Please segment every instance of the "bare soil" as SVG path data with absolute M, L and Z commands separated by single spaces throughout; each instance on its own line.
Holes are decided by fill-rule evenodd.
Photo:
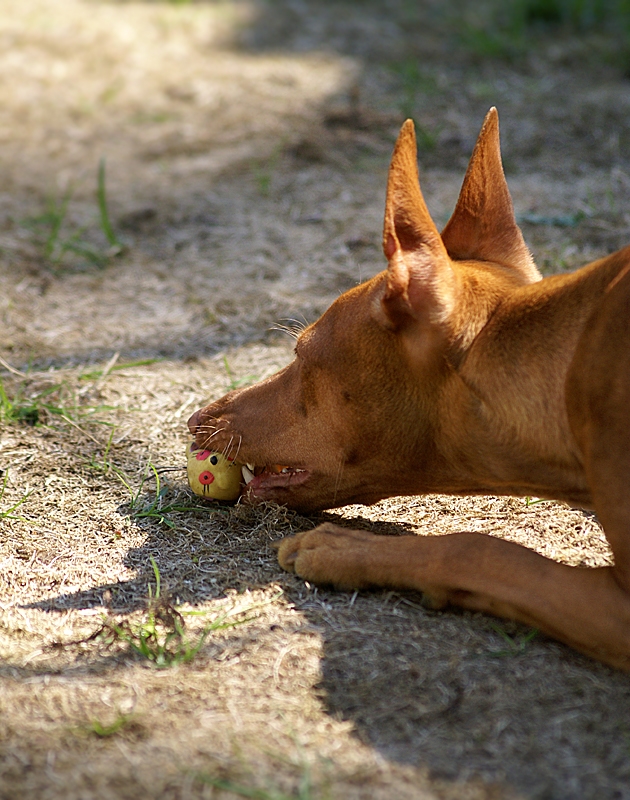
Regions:
M 422 188 L 438 224 L 448 219 L 482 118 L 490 105 L 499 107 L 506 172 L 526 238 L 545 273 L 574 268 L 630 241 L 630 87 L 613 33 L 539 30 L 492 56 L 469 33 L 490 22 L 462 4 L 288 0 L 171 3 L 82 0 L 0 0 L 0 377 L 14 417 L 0 421 L 0 798 L 333 798 L 616 800 L 630 799 L 630 685 L 628 678 L 524 628 L 475 614 L 427 612 L 416 594 L 334 593 L 313 587 L 279 570 L 272 543 L 329 517 L 387 534 L 480 531 L 512 539 L 566 563 L 590 566 L 610 563 L 609 549 L 594 516 L 556 504 L 505 498 L 404 498 L 307 518 L 270 505 L 256 509 L 203 504 L 190 496 L 181 469 L 189 413 L 236 384 L 269 375 L 291 359 L 291 340 L 276 328 L 314 319 L 339 293 L 381 270 L 380 229 L 388 157 L 400 122 L 411 113 L 419 129 Z M 173 609 L 180 610 L 191 647 L 212 620 L 239 624 L 208 633 L 194 659 L 162 668 L 135 652 L 121 633 L 149 630 L 152 607 L 173 628 Z M 108 241 L 99 218 L 96 170 L 105 158 L 108 216 L 121 247 Z

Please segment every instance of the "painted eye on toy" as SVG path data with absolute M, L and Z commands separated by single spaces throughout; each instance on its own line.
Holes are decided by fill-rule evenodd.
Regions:
M 213 482 L 215 478 L 211 471 L 203 471 L 199 476 L 198 481 L 203 485 L 208 485 Z
M 215 455 L 213 455 L 209 460 L 212 465 L 217 465 L 218 463 L 218 457 Z

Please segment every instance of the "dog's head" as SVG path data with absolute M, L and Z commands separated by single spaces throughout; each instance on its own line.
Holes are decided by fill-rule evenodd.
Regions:
M 235 391 L 194 414 L 188 424 L 199 446 L 225 451 L 247 466 L 244 495 L 251 500 L 271 500 L 306 511 L 338 506 L 354 502 L 371 503 L 388 496 L 434 490 L 447 466 L 440 451 L 440 405 L 445 385 L 452 380 L 470 345 L 507 291 L 540 278 L 518 228 L 501 164 L 496 110 L 492 109 L 486 118 L 467 172 L 455 211 L 441 235 L 433 223 L 419 187 L 414 124 L 407 120 L 396 143 L 389 174 L 383 240 L 388 269 L 339 297 L 318 321 L 304 330 L 296 341 L 294 361 L 280 372 L 255 386 Z

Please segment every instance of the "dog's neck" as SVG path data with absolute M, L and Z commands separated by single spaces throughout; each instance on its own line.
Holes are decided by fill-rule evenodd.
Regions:
M 463 493 L 485 493 L 549 496 L 587 507 L 591 501 L 586 487 L 580 455 L 568 421 L 565 400 L 565 381 L 577 343 L 597 302 L 624 263 L 623 251 L 570 275 L 560 275 L 512 289 L 491 303 L 487 298 L 477 299 L 472 314 L 470 306 L 462 312 L 462 318 L 468 317 L 472 326 L 456 332 L 456 339 L 472 341 L 464 351 L 455 346 L 451 374 L 444 382 L 435 419 L 437 451 L 435 485 L 424 490 Z M 485 313 L 485 323 L 479 323 Z

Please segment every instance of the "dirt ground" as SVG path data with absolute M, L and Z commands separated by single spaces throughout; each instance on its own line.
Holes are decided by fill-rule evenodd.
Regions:
M 484 531 L 523 543 L 566 564 L 609 564 L 607 544 L 593 516 L 555 504 L 507 498 L 404 498 L 307 518 L 274 506 L 225 508 L 196 502 L 184 484 L 185 421 L 193 410 L 230 388 L 271 374 L 291 358 L 291 339 L 277 328 L 313 319 L 341 292 L 384 268 L 379 242 L 388 159 L 399 124 L 411 114 L 419 129 L 422 190 L 439 225 L 448 219 L 482 118 L 491 104 L 499 108 L 506 173 L 526 239 L 544 273 L 570 269 L 630 242 L 630 84 L 616 32 L 536 27 L 501 38 L 487 7 L 453 2 L 197 1 L 0 0 L 0 670 L 0 799 L 88 800 L 92 798 L 406 798 L 422 800 L 630 799 L 630 679 L 526 629 L 477 614 L 427 612 L 416 594 L 342 593 L 319 590 L 278 569 L 272 542 L 330 517 L 388 534 Z

